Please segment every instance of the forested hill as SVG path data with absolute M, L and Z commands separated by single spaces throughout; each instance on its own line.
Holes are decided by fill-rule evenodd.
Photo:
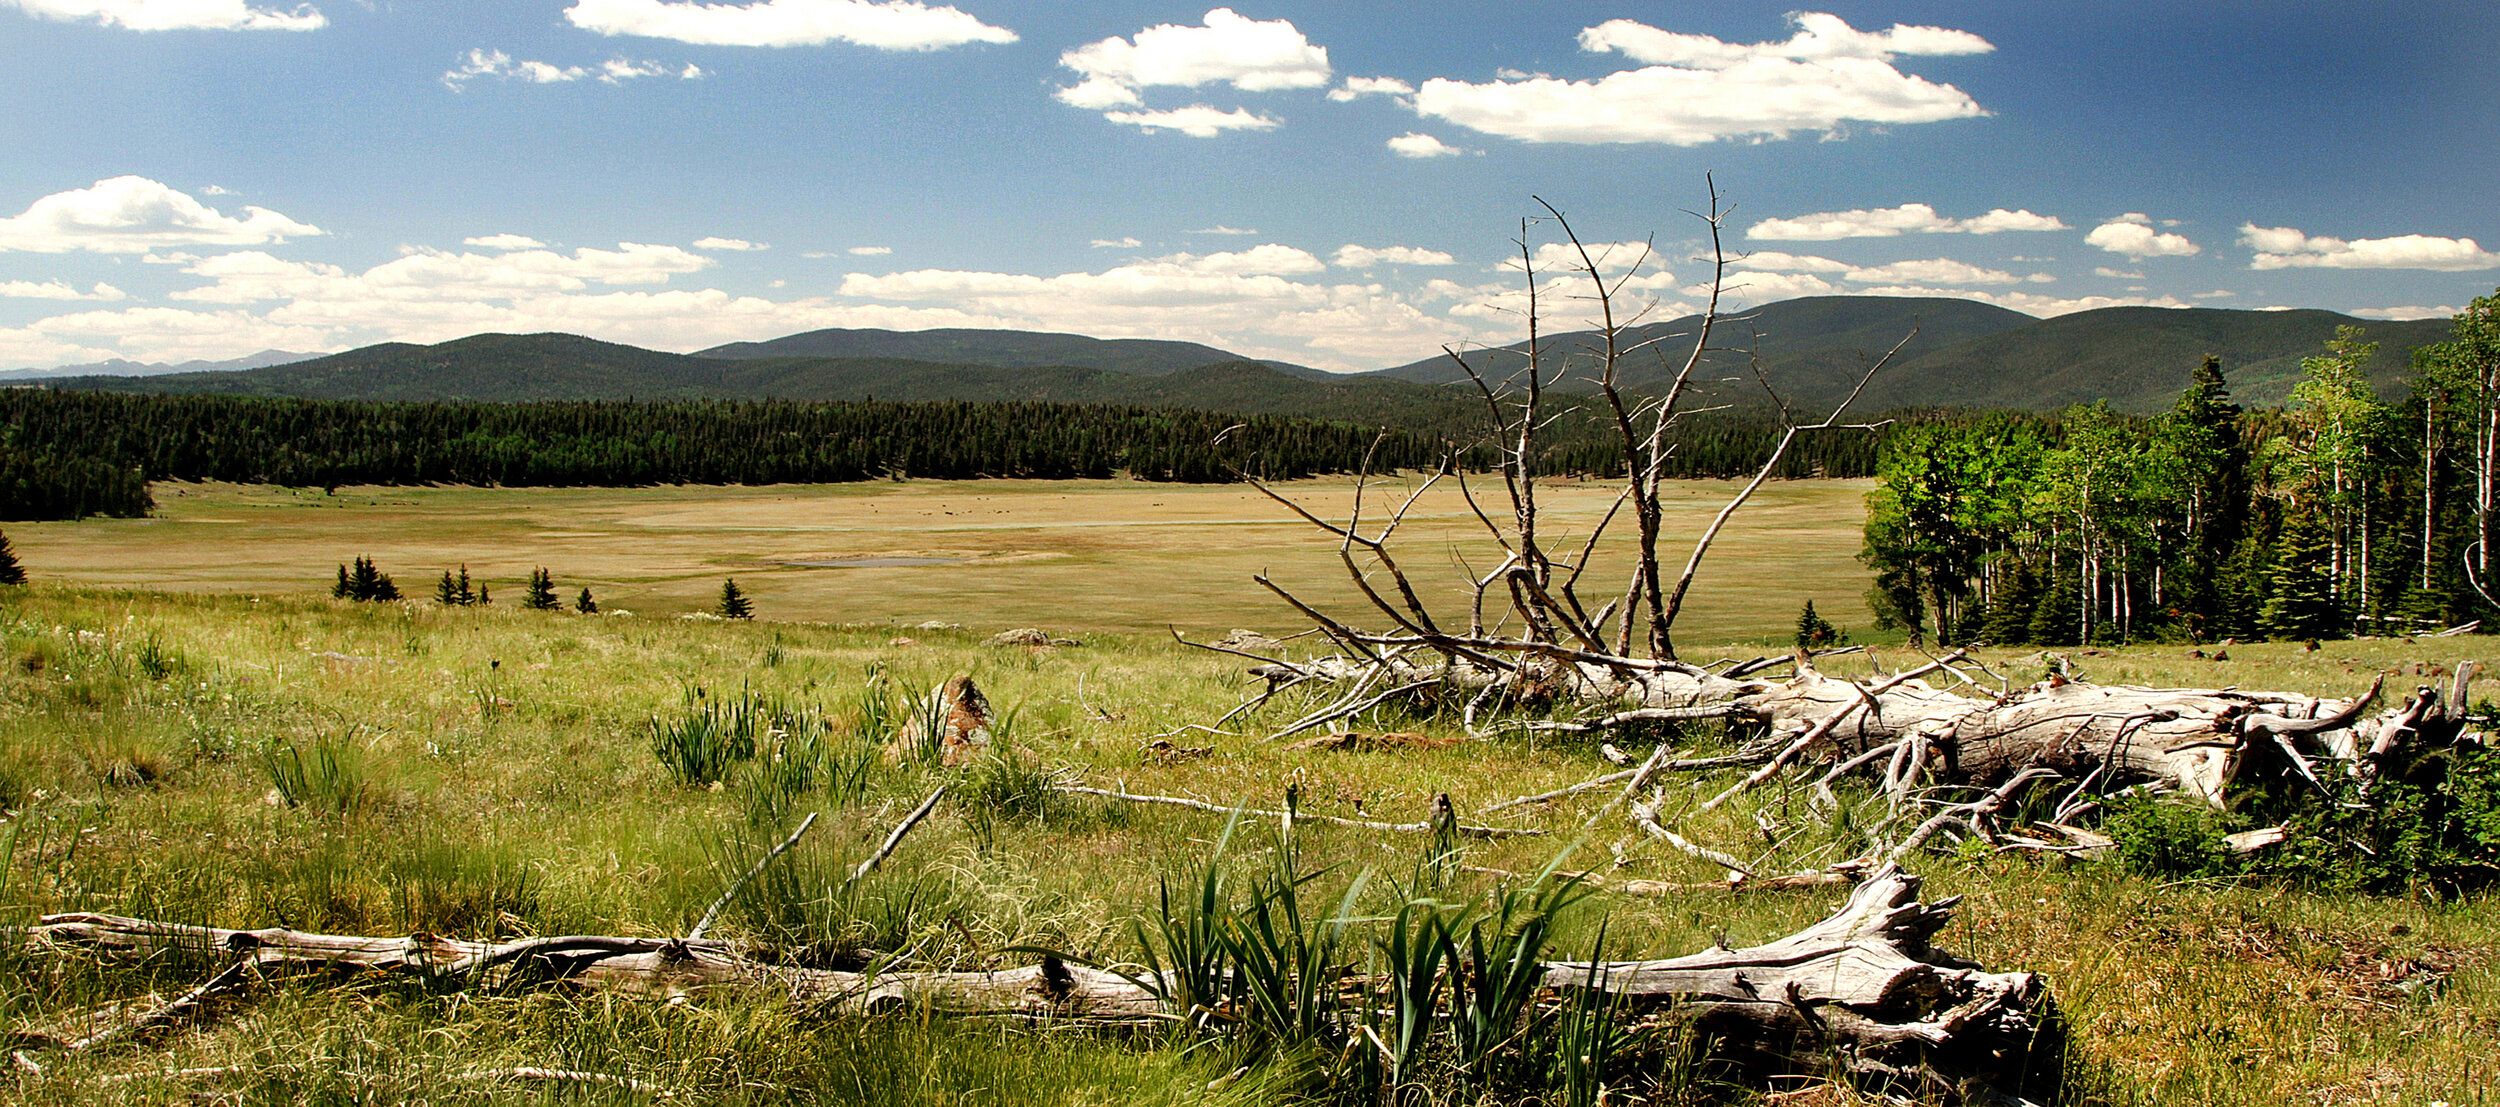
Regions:
M 1771 382 L 1807 409 L 1830 403 L 1856 382 L 1862 365 L 1917 329 L 1917 335 L 1861 398 L 1862 410 L 1949 406 L 2044 411 L 2104 399 L 2119 411 L 2144 414 L 2168 408 L 2207 353 L 2221 356 L 2239 401 L 2257 407 L 2280 406 L 2299 377 L 2301 359 L 2318 355 L 2339 324 L 2360 326 L 2381 347 L 2367 373 L 2383 399 L 2401 396 L 2413 348 L 2446 338 L 2449 320 L 2371 321 L 2320 310 L 2277 311 L 2116 307 L 2040 319 L 1964 300 L 1873 297 L 1811 297 L 1777 303 L 1723 320 L 1712 344 L 1729 348 L 1713 357 L 1696 379 L 1707 382 L 1705 397 L 1746 403 L 1761 393 L 1747 366 L 1747 349 L 1757 347 Z M 1460 379 L 1460 372 L 1443 355 L 1369 375 L 1430 382 Z M 1653 353 L 1628 362 L 1623 378 L 1635 389 L 1659 387 L 1669 371 Z M 1520 364 L 1524 345 L 1469 354 L 1471 363 L 1507 372 Z M 1694 331 L 1697 315 L 1635 328 L 1630 341 Z M 1544 350 L 1568 356 L 1592 346 L 1593 334 L 1578 332 L 1543 338 Z M 1679 356 L 1687 347 L 1669 341 L 1663 348 Z
M 1231 352 L 1192 342 L 1137 339 L 1102 339 L 1073 334 L 997 329 L 945 328 L 917 331 L 834 328 L 801 333 L 767 341 L 732 343 L 699 351 L 693 356 L 726 359 L 781 358 L 878 358 L 1003 368 L 1074 367 L 1148 376 L 1175 373 L 1210 364 L 1253 360 Z M 1310 378 L 1329 376 L 1321 371 L 1282 362 L 1259 362 L 1288 375 Z

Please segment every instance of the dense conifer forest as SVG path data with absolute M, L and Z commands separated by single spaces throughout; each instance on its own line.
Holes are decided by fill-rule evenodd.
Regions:
M 2122 416 L 2099 404 L 2073 408 L 2052 420 L 2005 414 L 1963 415 L 1900 427 L 1884 443 L 1880 487 L 1870 496 L 1864 560 L 1878 575 L 1869 599 L 1880 621 L 1941 641 L 2044 645 L 2237 637 L 2320 639 L 2359 633 L 2408 633 L 2495 615 L 2493 529 L 2500 525 L 2500 293 L 2454 317 L 2452 340 L 2418 350 L 2410 396 L 2383 403 L 2364 374 L 2375 344 L 2349 327 L 2303 364 L 2303 378 L 2282 410 L 2247 412 L 2232 402 L 2223 365 L 2209 357 L 2171 411 L 2147 419 Z
M 109 393 L 25 388 L 0 391 L 0 520 L 145 515 L 149 480 L 211 480 L 313 487 L 442 483 L 490 486 L 613 486 L 835 482 L 892 477 L 1104 478 L 1123 473 L 1150 480 L 1217 482 L 1235 479 L 1233 470 L 1279 479 L 1355 471 L 1368 461 L 1375 471 L 1430 468 L 1452 445 L 1432 430 L 1158 408 L 1040 403 L 693 401 L 654 402 L 402 403 Z M 1779 438 L 1777 426 L 1766 414 L 1708 413 L 1690 420 L 1670 461 L 1672 476 L 1731 476 L 1757 468 Z M 1575 412 L 1554 426 L 1543 458 L 1550 474 L 1619 472 L 1623 450 L 1612 429 Z M 1873 470 L 1877 442 L 1867 435 L 1815 435 L 1783 461 L 1783 476 L 1864 476 Z

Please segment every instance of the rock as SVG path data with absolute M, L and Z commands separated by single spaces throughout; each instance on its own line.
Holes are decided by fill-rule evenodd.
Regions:
M 929 620 L 915 625 L 912 629 L 923 630 L 959 630 L 963 628 L 959 624 L 949 623 L 938 620 Z
M 1281 649 L 1285 646 L 1283 642 L 1269 637 L 1255 630 L 1236 627 L 1213 644 L 1219 647 L 1247 651 L 1259 651 Z
M 956 676 L 932 692 L 920 702 L 896 736 L 891 754 L 897 759 L 909 759 L 934 746 L 943 766 L 961 766 L 988 752 L 992 744 L 990 703 L 968 676 Z M 938 728 L 933 740 L 927 729 L 933 720 Z
M 890 647 L 913 647 L 919 644 L 916 639 L 906 636 L 897 636 L 887 640 L 886 645 Z
M 995 647 L 1024 647 L 1031 648 L 1080 646 L 1081 642 L 1073 638 L 1052 636 L 1036 628 L 1018 628 L 998 633 L 985 640 L 984 645 Z

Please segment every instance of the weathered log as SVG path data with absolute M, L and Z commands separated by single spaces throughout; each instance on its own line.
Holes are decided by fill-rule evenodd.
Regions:
M 2048 989 L 2032 972 L 1993 972 L 1930 946 L 1929 939 L 1950 919 L 1955 898 L 1931 904 L 1918 902 L 1919 877 L 1889 868 L 1858 887 L 1841 909 L 1821 922 L 1775 942 L 1738 949 L 1717 948 L 1666 961 L 1547 965 L 1545 983 L 1558 989 L 1592 986 L 1614 994 L 1668 998 L 1720 1047 L 1771 1071 L 1786 1071 L 1837 1055 L 1845 1069 L 1969 1094 L 1975 1084 L 2002 1095 L 2047 1099 L 2057 1078 L 2058 1025 Z
M 2055 1075 L 2054 1018 L 2045 985 L 2030 972 L 1993 973 L 1931 947 L 1927 940 L 1949 920 L 1953 901 L 1918 903 L 1919 878 L 1887 868 L 1856 889 L 1838 913 L 1789 937 L 1745 949 L 1716 948 L 1671 960 L 1547 964 L 1540 969 L 1546 988 L 1585 988 L 1668 1005 L 1670 1017 L 1689 1017 L 1729 1056 L 1763 1075 L 1827 1072 L 1835 1054 L 1849 1071 L 1925 1085 L 2037 1095 Z M 341 980 L 370 974 L 418 978 L 444 988 L 560 986 L 669 999 L 715 990 L 776 990 L 820 1018 L 865 1015 L 891 1009 L 920 1009 L 939 1016 L 1007 1018 L 1110 1028 L 1168 1024 L 1174 1018 L 1143 978 L 1046 959 L 1038 965 L 992 972 L 850 972 L 792 967 L 759 960 L 757 951 L 721 941 L 601 936 L 535 938 L 499 943 L 421 935 L 395 938 L 320 934 L 283 929 L 229 930 L 94 914 L 49 916 L 19 935 L 28 955 L 144 959 L 182 952 L 227 959 L 260 980 L 295 976 Z M 14 1033 L 20 1043 L 76 1048 L 98 1035 L 34 1027 Z M 86 1014 L 67 1021 L 91 1029 L 102 1019 Z

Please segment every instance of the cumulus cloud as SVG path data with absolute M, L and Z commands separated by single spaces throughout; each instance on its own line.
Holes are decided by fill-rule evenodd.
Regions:
M 847 248 L 844 253 L 855 256 L 883 256 L 893 254 L 893 248 L 886 246 L 867 245 Z
M 568 255 L 545 249 L 513 251 L 491 255 L 415 248 L 393 260 L 354 275 L 334 265 L 285 260 L 261 251 L 241 251 L 203 259 L 182 272 L 211 279 L 211 284 L 170 293 L 172 300 L 242 305 L 273 300 L 363 305 L 371 309 L 383 304 L 508 298 L 531 294 L 580 291 L 592 285 L 664 284 L 671 276 L 699 271 L 714 264 L 711 259 L 674 246 L 622 243 L 614 250 L 580 248 Z
M 931 6 L 911 0 L 765 0 L 744 4 L 679 2 L 675 0 L 578 0 L 563 14 L 575 26 L 601 34 L 665 38 L 698 45 L 778 47 L 822 45 L 839 42 L 892 51 L 929 51 L 975 43 L 1009 44 L 1019 39 L 1013 31 L 987 24 L 953 6 Z
M 1126 236 L 1116 239 L 1103 239 L 1099 238 L 1090 240 L 1089 244 L 1090 248 L 1106 248 L 1127 249 L 1136 248 L 1142 245 L 1142 241 L 1132 236 Z
M 707 74 L 693 63 L 680 66 L 665 63 L 614 58 L 593 67 L 557 65 L 539 60 L 515 60 L 500 50 L 472 49 L 465 54 L 458 65 L 441 76 L 442 82 L 455 91 L 462 91 L 469 81 L 484 78 L 519 81 L 536 84 L 566 83 L 589 78 L 613 85 L 639 77 L 672 76 L 682 80 L 698 80 Z
M 1062 101 L 1087 109 L 1142 105 L 1140 90 L 1155 86 L 1197 87 L 1221 83 L 1252 92 L 1324 87 L 1332 76 L 1326 49 L 1313 44 L 1287 19 L 1260 21 L 1245 18 L 1227 7 L 1208 11 L 1201 27 L 1162 23 L 1140 31 L 1132 38 L 1110 37 L 1065 52 L 1059 63 L 1083 77 L 1079 84 L 1059 91 Z
M 1162 130 L 1174 130 L 1191 137 L 1210 138 L 1230 130 L 1269 130 L 1282 125 L 1280 120 L 1238 108 L 1226 112 L 1204 105 L 1192 105 L 1184 108 L 1154 111 L 1107 111 L 1104 116 L 1109 122 L 1137 126 L 1149 134 Z
M 879 275 L 847 274 L 839 290 L 846 297 L 942 308 L 1012 321 L 1001 325 L 1048 330 L 1073 330 L 1104 337 L 1172 338 L 1213 343 L 1242 353 L 1342 368 L 1370 367 L 1413 358 L 1414 351 L 1471 338 L 1474 326 L 1425 312 L 1376 284 L 1322 283 L 1217 260 L 1228 255 L 1176 256 L 1092 271 L 1049 275 L 953 270 L 919 270 Z M 1273 260 L 1297 254 L 1315 264 L 1306 252 L 1277 246 Z
M 1729 260 L 1732 267 L 1753 271 L 1838 273 L 1850 271 L 1850 264 L 1833 259 L 1809 255 L 1798 255 L 1775 251 L 1756 251 Z
M 290 10 L 254 7 L 241 0 L 0 0 L 0 6 L 13 6 L 34 15 L 62 20 L 85 21 L 137 31 L 192 30 L 255 30 L 310 31 L 326 27 L 327 19 L 311 4 L 300 4 Z
M 2433 306 L 2417 306 L 2357 309 L 2348 313 L 2359 317 L 2397 321 L 2452 317 L 2463 312 L 2465 308 L 2455 305 Z
M 707 236 L 693 241 L 691 245 L 694 249 L 710 251 L 741 252 L 762 251 L 770 248 L 768 244 L 733 238 Z
M 53 280 L 42 282 L 20 281 L 0 282 L 0 298 L 82 301 L 118 301 L 126 298 L 126 294 L 110 285 L 98 282 L 90 291 L 82 292 L 64 282 Z
M 2144 274 L 2140 272 L 2132 272 L 2104 266 L 2094 268 L 2093 273 L 2097 276 L 2105 278 L 2118 280 L 2137 281 L 2145 279 Z
M 1468 153 L 1465 149 L 1448 144 L 1433 135 L 1417 132 L 1411 132 L 1387 140 L 1386 144 L 1391 151 L 1402 157 L 1419 159 L 1458 155 Z
M 1404 265 L 1439 266 L 1455 264 L 1455 258 L 1446 252 L 1415 247 L 1395 246 L 1375 248 L 1346 243 L 1331 256 L 1333 265 L 1344 268 L 1370 268 L 1382 265 Z
M 1942 216 L 1929 204 L 1909 203 L 1892 208 L 1822 212 L 1787 218 L 1765 219 L 1747 229 L 1748 238 L 1793 241 L 1823 241 L 1867 237 L 1892 237 L 1910 233 L 1955 233 L 1990 234 L 2011 231 L 2047 231 L 2070 229 L 2060 219 L 2023 210 L 1993 209 L 1983 215 L 1960 220 Z
M 527 236 L 509 233 L 465 238 L 462 244 L 482 248 L 502 250 L 517 250 L 542 248 L 545 244 L 538 240 Z M 199 259 L 194 257 L 185 260 L 195 261 Z
M 1249 236 L 1259 234 L 1255 229 L 1238 228 L 1223 224 L 1218 224 L 1207 227 L 1194 229 L 1184 232 L 1190 234 L 1199 235 Z
M 238 246 L 277 243 L 293 237 L 322 235 L 322 230 L 262 207 L 244 206 L 240 218 L 218 212 L 189 195 L 153 180 L 134 175 L 100 180 L 90 187 L 51 194 L 35 200 L 22 215 L 0 220 L 0 250 L 56 253 L 82 249 L 99 252 L 144 253 L 165 246 L 192 245 Z
M 1350 102 L 1367 95 L 1379 95 L 1395 97 L 1411 96 L 1415 91 L 1414 85 L 1400 79 L 1383 77 L 1347 77 L 1338 88 L 1328 91 L 1328 99 L 1338 102 Z
M 2157 231 L 2151 225 L 2151 220 L 2139 213 L 2130 213 L 2115 220 L 2101 224 L 2085 236 L 2086 244 L 2139 261 L 2157 256 L 2191 256 L 2201 252 L 2201 247 L 2182 235 Z
M 2023 279 L 2005 271 L 1985 268 L 1954 259 L 1935 258 L 1895 262 L 1880 266 L 1850 269 L 1845 277 L 1852 282 L 1887 284 L 1919 283 L 1924 284 L 2016 284 Z
M 1959 88 L 1903 73 L 1892 64 L 1898 55 L 1980 54 L 1993 48 L 1977 35 L 1942 28 L 1897 26 L 1882 32 L 1859 32 L 1834 15 L 1798 12 L 1790 17 L 1798 31 L 1787 41 L 1738 44 L 1617 19 L 1583 31 L 1578 42 L 1589 52 L 1616 52 L 1646 65 L 1588 81 L 1521 75 L 1483 84 L 1440 77 L 1424 81 L 1412 101 L 1420 115 L 1527 142 L 1700 144 L 1731 139 L 1780 140 L 1803 130 L 1838 136 L 1854 123 L 1883 125 L 1921 123 L 1985 115 L 1985 110 Z
M 2264 228 L 2251 223 L 2241 226 L 2241 242 L 2256 252 L 2250 268 L 2413 269 L 2456 272 L 2500 268 L 2500 254 L 2482 249 L 2475 240 L 2411 234 L 2387 238 L 2347 240 L 2306 234 L 2292 227 Z
M 1327 267 L 1316 256 L 1302 249 L 1271 243 L 1253 247 L 1247 250 L 1199 255 L 1180 253 L 1156 259 L 1160 263 L 1199 272 L 1233 275 L 1302 275 L 1321 271 Z
M 2115 297 L 2105 296 L 2057 297 L 2030 292 L 1918 286 L 1889 286 L 1859 289 L 1859 294 L 1914 297 L 1950 297 L 1977 301 L 2041 317 L 2049 317 L 2109 307 L 2136 306 L 2184 308 L 2194 305 L 2175 296 L 2146 297 L 2142 296 Z

